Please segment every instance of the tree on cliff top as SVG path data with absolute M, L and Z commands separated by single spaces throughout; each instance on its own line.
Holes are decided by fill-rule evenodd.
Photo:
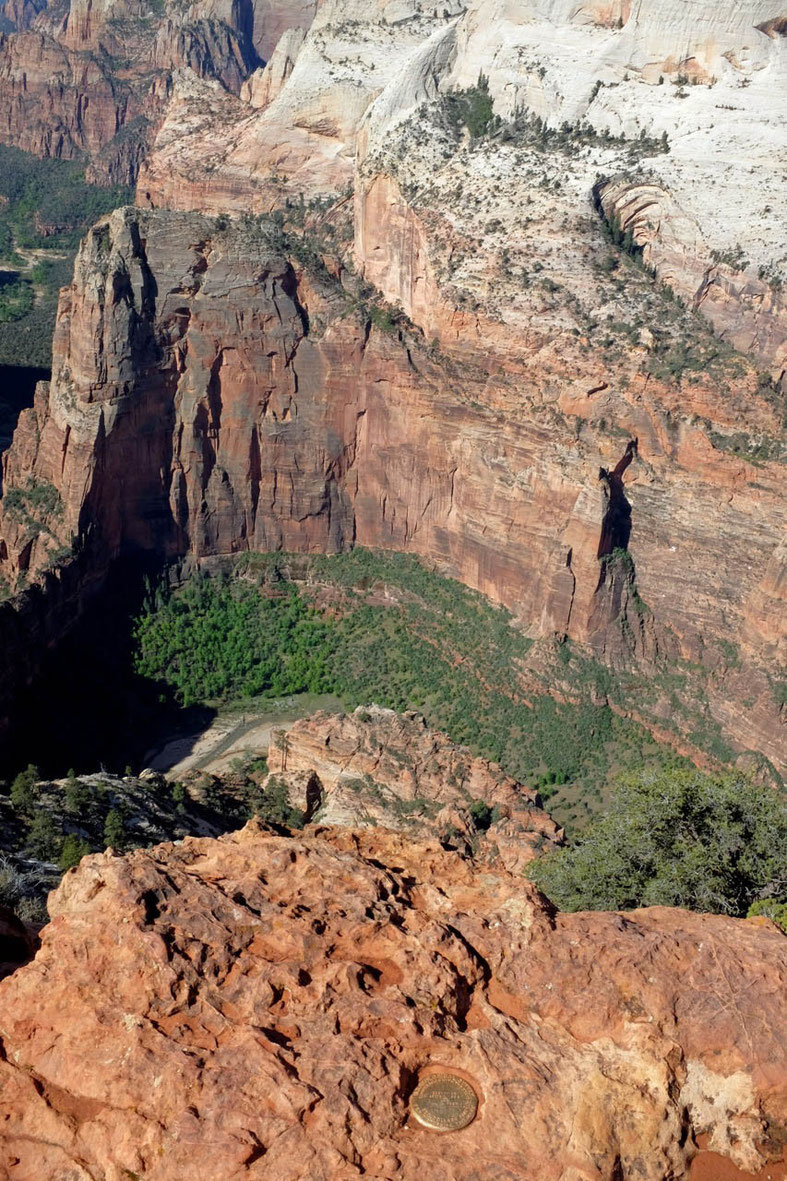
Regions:
M 10 793 L 11 802 L 18 815 L 26 815 L 31 814 L 40 795 L 39 779 L 40 779 L 39 769 L 30 763 L 26 770 L 19 773 L 15 778 L 11 786 Z
M 554 852 L 534 864 L 530 876 L 557 905 L 566 911 L 621 909 L 655 905 L 679 906 L 698 911 L 743 915 L 760 899 L 787 902 L 787 803 L 782 793 L 731 774 L 708 776 L 690 767 L 622 779 L 606 815 L 591 825 L 573 846 Z

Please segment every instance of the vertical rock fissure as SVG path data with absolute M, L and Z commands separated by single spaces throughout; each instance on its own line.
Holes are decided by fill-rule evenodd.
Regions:
M 636 438 L 629 441 L 623 456 L 612 472 L 601 466 L 599 472 L 599 480 L 602 486 L 602 521 L 597 556 L 600 560 L 617 549 L 628 550 L 631 533 L 631 505 L 626 495 L 623 480 L 623 475 L 637 454 L 638 441 Z

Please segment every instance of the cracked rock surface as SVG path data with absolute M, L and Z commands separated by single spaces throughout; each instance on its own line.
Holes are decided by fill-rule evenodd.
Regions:
M 731 1169 L 759 1170 L 777 1157 L 787 1100 L 783 1015 L 787 941 L 768 920 L 741 921 L 664 909 L 615 914 L 557 915 L 523 879 L 383 829 L 347 830 L 312 827 L 295 839 L 251 825 L 222 839 L 194 838 L 121 857 L 109 853 L 86 858 L 50 898 L 51 921 L 36 959 L 0 984 L 0 1173 L 16 1178 L 69 1179 L 140 1177 L 225 1181 L 246 1176 L 276 1181 L 355 1178 L 611 1180 L 681 1178 L 711 1150 Z M 477 1120 L 461 1132 L 439 1136 L 408 1125 L 407 1102 L 420 1073 L 431 1065 L 454 1070 L 473 1083 L 481 1099 Z

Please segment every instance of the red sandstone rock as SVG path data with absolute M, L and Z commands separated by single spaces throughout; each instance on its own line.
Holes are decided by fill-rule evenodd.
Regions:
M 120 858 L 109 854 L 87 857 L 50 898 L 52 917 L 36 959 L 0 985 L 0 1171 L 18 1181 L 126 1176 L 226 1181 L 245 1176 L 280 1181 L 373 1177 L 383 1181 L 470 1181 L 477 1178 L 589 1181 L 687 1179 L 698 1136 L 724 1161 L 752 1171 L 781 1156 L 787 1097 L 783 1012 L 787 941 L 774 925 L 657 909 L 618 914 L 556 915 L 521 877 L 477 867 L 440 847 L 381 830 L 313 829 L 295 838 L 271 835 L 252 826 L 221 840 L 193 839 Z M 407 1124 L 407 1100 L 422 1070 L 437 1066 L 457 1071 L 477 1089 L 481 1103 L 477 1120 L 460 1133 L 436 1135 Z
M 787 582 L 779 575 L 783 522 L 782 468 L 776 463 L 753 465 L 714 447 L 699 422 L 685 417 L 679 391 L 642 380 L 586 397 L 596 385 L 594 357 L 535 362 L 492 372 L 432 355 L 415 333 L 403 338 L 377 330 L 349 311 L 343 290 L 295 270 L 281 253 L 281 243 L 256 224 L 157 212 L 119 211 L 89 234 L 59 308 L 52 388 L 41 387 L 34 408 L 23 413 L 12 448 L 4 458 L 4 487 L 24 490 L 30 477 L 57 487 L 64 511 L 36 524 L 9 510 L 0 516 L 0 573 L 40 572 L 73 536 L 88 544 L 83 557 L 95 579 L 114 557 L 135 547 L 163 556 L 228 554 L 249 548 L 335 552 L 356 543 L 413 552 L 512 609 L 532 636 L 570 635 L 614 665 L 681 657 L 717 670 L 708 690 L 709 708 L 739 748 L 760 750 L 781 770 L 787 768 L 785 729 L 771 681 L 784 676 L 780 632 Z M 620 437 L 600 428 L 602 414 L 640 441 L 638 457 L 623 476 L 632 510 L 631 552 L 646 613 L 635 609 L 625 571 L 601 573 L 598 556 L 602 509 L 598 467 L 614 467 L 624 450 Z M 691 388 L 698 409 L 757 421 L 767 412 L 745 386 L 725 396 L 702 384 Z M 740 667 L 723 671 L 721 642 L 738 646 Z M 654 722 L 674 720 L 667 697 Z
M 133 184 L 150 139 L 171 95 L 172 72 L 186 67 L 201 77 L 218 79 L 222 85 L 236 92 L 257 61 L 251 41 L 252 31 L 240 5 L 217 0 L 191 8 L 171 5 L 157 15 L 136 0 L 72 1 L 66 15 L 58 8 L 19 21 L 21 31 L 0 36 L 0 140 L 36 154 L 66 158 L 87 156 L 92 176 L 102 182 Z
M 400 714 L 373 705 L 356 709 L 351 715 L 316 714 L 295 722 L 278 746 L 275 742 L 268 749 L 267 761 L 271 777 L 288 785 L 290 802 L 304 810 L 316 822 L 354 828 L 377 824 L 423 838 L 436 835 L 460 847 L 475 845 L 477 858 L 501 863 L 509 870 L 518 871 L 543 849 L 562 843 L 563 832 L 543 809 L 537 792 L 523 787 L 489 760 L 477 758 L 445 735 L 428 729 L 425 720 L 415 713 Z M 486 832 L 479 833 L 469 808 L 481 801 L 493 809 L 493 822 Z

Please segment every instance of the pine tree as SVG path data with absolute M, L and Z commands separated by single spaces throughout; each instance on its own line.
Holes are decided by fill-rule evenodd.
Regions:
M 32 811 L 40 795 L 39 782 L 40 777 L 38 769 L 33 764 L 29 764 L 26 770 L 18 774 L 13 781 L 10 791 L 10 800 L 18 814 L 28 814 Z
M 105 847 L 111 847 L 119 851 L 123 850 L 126 839 L 126 832 L 124 820 L 120 811 L 113 807 L 108 813 L 105 821 L 104 830 L 104 839 Z
M 65 838 L 58 862 L 60 868 L 64 871 L 76 865 L 81 861 L 82 857 L 91 852 L 90 847 L 84 839 L 78 837 L 73 834 L 68 834 Z

